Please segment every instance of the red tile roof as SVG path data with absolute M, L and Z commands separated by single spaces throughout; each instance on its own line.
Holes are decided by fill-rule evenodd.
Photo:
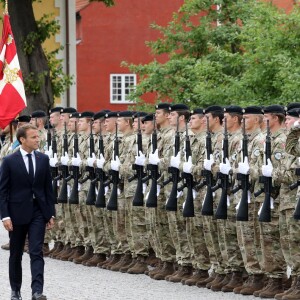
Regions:
M 90 4 L 89 1 L 90 0 L 76 0 L 76 12 L 77 12 L 81 10 Z

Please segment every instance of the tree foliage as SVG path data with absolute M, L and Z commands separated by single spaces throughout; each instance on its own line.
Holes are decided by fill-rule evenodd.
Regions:
M 298 54 L 300 45 L 300 8 L 295 4 L 293 11 L 287 14 L 279 9 L 271 3 L 253 0 L 186 0 L 178 12 L 174 13 L 172 20 L 165 28 L 153 23 L 152 28 L 159 31 L 161 36 L 158 40 L 146 42 L 155 57 L 163 54 L 168 56 L 168 60 L 164 64 L 154 58 L 152 62 L 144 65 L 136 65 L 123 62 L 123 66 L 129 67 L 131 71 L 139 74 L 140 80 L 131 98 L 139 103 L 143 103 L 142 96 L 149 92 L 155 93 L 157 101 L 187 102 L 192 107 L 200 106 L 205 107 L 212 104 L 228 105 L 233 103 L 242 105 L 279 103 L 284 104 L 300 100 L 300 90 L 297 85 L 300 74 L 300 58 Z

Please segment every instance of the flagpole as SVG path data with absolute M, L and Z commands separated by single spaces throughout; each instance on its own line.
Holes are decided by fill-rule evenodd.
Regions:
M 8 0 L 5 0 L 5 7 L 4 14 L 7 14 L 8 16 Z

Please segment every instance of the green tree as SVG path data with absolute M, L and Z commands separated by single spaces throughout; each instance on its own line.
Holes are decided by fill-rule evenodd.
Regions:
M 160 32 L 161 38 L 147 43 L 156 59 L 146 65 L 122 64 L 139 75 L 140 80 L 135 91 L 130 97 L 139 103 L 143 103 L 142 96 L 149 92 L 155 93 L 157 101 L 187 102 L 192 107 L 200 106 L 204 107 L 217 103 L 223 105 L 235 103 L 240 105 L 251 104 L 286 103 L 300 99 L 297 83 L 299 76 L 300 59 L 298 55 L 300 40 L 300 11 L 296 4 L 291 14 L 286 14 L 271 3 L 260 2 L 255 0 L 186 0 L 178 12 L 174 13 L 172 21 L 165 28 L 153 23 L 152 28 Z M 164 64 L 157 61 L 160 54 L 168 54 L 168 59 Z
M 42 47 L 42 43 L 53 34 L 57 33 L 59 29 L 58 23 L 47 16 L 47 13 L 41 20 L 35 20 L 32 3 L 36 1 L 40 2 L 48 0 L 8 0 L 8 7 L 12 29 L 17 46 L 19 59 L 24 79 L 27 101 L 27 111 L 30 112 L 37 109 L 47 110 L 53 104 L 54 96 L 58 96 L 68 88 L 72 81 L 72 79 L 65 75 L 62 70 L 61 62 L 55 59 L 55 54 L 59 49 L 51 53 L 46 53 Z M 113 6 L 114 0 L 89 0 L 92 1 L 102 2 L 107 6 Z

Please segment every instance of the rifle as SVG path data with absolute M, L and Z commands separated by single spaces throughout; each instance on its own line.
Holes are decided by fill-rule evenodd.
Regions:
M 300 197 L 297 202 L 297 203 L 293 217 L 295 218 L 293 219 L 300 220 Z M 296 188 L 300 185 L 300 179 L 298 179 L 297 182 L 294 183 L 289 186 L 290 190 L 294 190 Z M 295 171 L 295 175 L 300 176 L 300 168 L 296 168 Z
M 193 188 L 195 185 L 192 174 L 183 172 L 182 174 L 182 178 L 183 178 L 185 182 L 183 188 L 187 186 L 187 194 L 185 202 L 183 209 L 183 217 L 194 217 L 194 203 Z M 188 161 L 189 157 L 192 157 L 191 147 L 190 143 L 190 139 L 188 134 L 188 130 L 187 121 L 186 124 L 186 130 L 185 143 L 186 161 Z
M 67 178 L 69 177 L 68 166 L 62 165 L 60 165 L 59 168 L 60 174 L 58 180 L 62 178 L 62 182 L 60 192 L 58 198 L 58 203 L 68 203 L 68 191 Z M 66 121 L 64 124 L 63 144 L 63 155 L 65 155 L 65 153 L 68 153 L 68 138 L 66 126 Z
M 72 177 L 74 181 L 73 184 L 73 185 L 69 199 L 69 203 L 72 204 L 79 204 L 78 190 L 79 176 L 80 178 L 79 171 L 79 167 L 77 166 L 72 166 L 72 176 L 69 176 L 69 181 Z M 74 143 L 73 152 L 75 159 L 79 150 L 78 142 L 77 123 L 76 121 L 75 124 Z
M 265 194 L 264 202 L 263 203 L 259 217 L 259 221 L 262 222 L 271 222 L 271 200 L 272 182 L 272 178 L 270 177 L 260 176 L 259 179 L 259 183 L 263 183 L 264 186 L 258 191 L 254 193 L 254 196 L 257 197 L 262 193 L 264 192 Z M 271 161 L 271 136 L 270 131 L 269 120 L 267 120 L 267 132 L 265 144 L 265 163 L 267 164 L 269 158 Z
M 152 179 L 151 184 L 150 190 L 148 196 L 146 203 L 146 207 L 157 207 L 157 181 L 159 177 L 158 169 L 158 165 L 147 164 L 147 170 L 150 171 L 150 178 Z M 157 134 L 156 121 L 155 116 L 153 117 L 154 129 L 151 137 L 152 149 L 152 153 L 154 153 L 157 149 Z M 144 183 L 144 178 L 143 181 Z
M 59 174 L 58 173 L 58 167 L 51 167 L 50 170 L 51 168 L 52 186 L 53 192 L 55 196 L 55 204 L 59 203 L 58 202 L 58 194 L 57 183 L 60 178 Z M 52 145 L 53 157 L 56 153 L 57 156 L 57 144 L 55 134 L 55 130 L 53 132 L 52 141 Z
M 163 181 L 163 186 L 167 185 L 170 181 L 171 182 L 173 183 L 169 197 L 166 203 L 166 210 L 169 211 L 177 211 L 177 192 L 178 184 L 180 180 L 179 174 L 179 170 L 178 169 L 173 167 L 168 167 L 168 171 L 171 175 L 164 183 Z M 177 125 L 175 137 L 174 154 L 176 157 L 180 150 L 180 145 L 179 124 L 179 116 L 177 119 Z
M 101 168 L 96 168 L 96 172 L 95 185 L 98 180 L 99 182 L 99 186 L 98 193 L 96 199 L 95 206 L 99 208 L 104 208 L 106 207 L 105 198 L 105 187 L 107 186 L 105 183 L 107 179 L 107 177 L 103 169 Z M 101 157 L 101 153 L 104 157 L 104 147 L 102 133 L 101 122 L 100 124 L 99 143 L 99 158 Z
M 117 200 L 118 202 L 118 193 L 119 175 L 119 171 L 111 170 L 110 171 L 111 177 L 112 177 L 111 181 L 113 185 L 111 192 L 111 194 L 109 200 L 107 204 L 107 209 L 116 211 L 118 209 L 118 205 Z M 116 121 L 116 130 L 115 135 L 114 146 L 113 157 L 115 161 L 116 159 L 116 157 L 119 156 L 119 149 L 118 130 L 118 126 Z
M 86 171 L 88 171 L 89 175 L 88 174 L 88 179 L 90 179 L 90 186 L 88 192 L 86 201 L 86 205 L 95 205 L 96 199 L 96 176 L 94 167 L 92 167 L 86 166 Z M 92 121 L 90 121 L 90 132 L 89 143 L 90 141 L 89 154 L 91 158 L 95 152 L 94 143 L 94 138 L 92 130 Z
M 143 184 L 142 180 L 144 176 L 144 167 L 139 165 L 133 164 L 132 169 L 136 171 L 134 176 L 133 176 L 128 179 L 129 183 L 130 182 L 137 178 L 137 185 L 135 193 L 132 204 L 134 206 L 143 206 L 144 195 L 143 192 Z M 142 151 L 143 151 L 142 144 L 142 135 L 140 125 L 140 115 L 138 114 L 138 121 L 137 142 L 137 155 L 139 156 Z
M 242 189 L 242 194 L 239 206 L 237 213 L 237 221 L 248 221 L 248 195 L 250 187 L 249 176 L 249 174 L 245 175 L 240 173 L 237 173 L 237 178 L 240 182 L 240 183 L 237 188 L 233 189 L 232 192 L 233 194 L 237 192 L 240 189 Z M 245 157 L 248 157 L 248 135 L 246 134 L 245 125 L 245 119 L 243 119 L 243 134 L 242 147 L 243 161 L 245 161 Z
M 222 189 L 220 200 L 215 214 L 216 219 L 227 219 L 227 201 L 229 185 L 229 175 L 220 173 L 219 171 L 218 177 L 219 175 L 219 183 L 214 187 L 211 189 L 214 191 L 221 187 Z M 223 163 L 226 163 L 226 159 L 229 159 L 229 147 L 227 125 L 227 120 L 228 119 L 224 118 L 224 129 L 223 152 Z
M 203 182 L 198 185 L 197 188 L 199 189 L 205 186 L 207 186 L 207 188 L 205 198 L 202 207 L 201 213 L 205 216 L 213 216 L 213 193 L 212 189 L 213 181 L 213 175 L 211 171 L 204 169 L 201 171 L 201 175 L 205 177 L 204 178 Z M 206 136 L 206 153 L 207 159 L 210 159 L 212 152 L 211 134 L 209 130 L 209 118 L 210 117 L 206 116 L 207 131 Z

